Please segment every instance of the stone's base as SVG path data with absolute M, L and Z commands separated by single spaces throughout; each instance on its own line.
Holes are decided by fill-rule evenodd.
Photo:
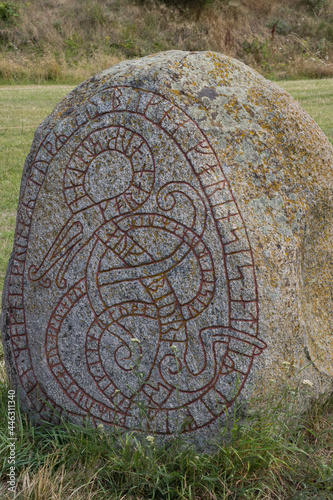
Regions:
M 332 147 L 316 125 L 290 96 L 238 61 L 218 54 L 173 51 L 119 64 L 82 83 L 64 99 L 38 129 L 23 174 L 14 247 L 7 274 L 3 297 L 2 330 L 8 371 L 13 384 L 19 388 L 23 407 L 36 418 L 56 419 L 62 414 L 79 423 L 87 419 L 94 425 L 152 432 L 162 437 L 183 434 L 197 443 L 215 435 L 235 403 L 247 404 L 269 391 L 267 380 L 284 376 L 283 361 L 288 361 L 300 375 L 314 382 L 313 391 L 317 395 L 332 383 L 331 307 L 332 273 L 328 265 L 332 249 L 329 210 L 321 208 L 332 206 Z M 313 286 L 314 270 L 323 290 Z M 318 329 L 319 317 L 325 322 L 325 329 Z M 315 252 L 315 240 L 322 252 Z

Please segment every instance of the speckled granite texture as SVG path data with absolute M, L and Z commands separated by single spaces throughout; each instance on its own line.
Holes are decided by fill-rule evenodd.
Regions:
M 236 399 L 245 403 L 267 393 L 268 379 L 277 379 L 284 374 L 283 362 L 289 362 L 294 372 L 303 370 L 298 378 L 312 380 L 314 396 L 332 387 L 333 366 L 332 303 L 332 194 L 333 178 L 331 145 L 315 123 L 289 95 L 240 62 L 219 54 L 173 51 L 119 64 L 84 82 L 63 99 L 37 131 L 24 167 L 14 247 L 7 274 L 3 297 L 2 332 L 9 377 L 19 391 L 22 407 L 36 418 L 53 419 L 64 413 L 78 423 L 88 418 L 92 423 L 129 429 L 145 429 L 164 436 L 180 432 L 201 439 L 213 436 Z M 149 422 L 139 413 L 143 405 Z

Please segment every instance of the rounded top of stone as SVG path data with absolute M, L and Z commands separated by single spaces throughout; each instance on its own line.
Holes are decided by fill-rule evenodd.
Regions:
M 173 50 L 147 56 L 142 58 L 123 61 L 91 77 L 73 90 L 68 97 L 74 94 L 78 96 L 83 91 L 88 94 L 102 88 L 111 83 L 129 85 L 153 91 L 160 91 L 171 92 L 170 96 L 177 97 L 177 89 L 182 89 L 182 93 L 186 95 L 184 87 L 188 87 L 189 96 L 201 91 L 202 97 L 215 98 L 213 88 L 218 87 L 266 86 L 269 82 L 256 71 L 239 61 L 228 56 L 213 52 L 190 52 Z
M 79 85 L 64 98 L 42 124 L 42 129 L 50 129 L 57 122 L 65 118 L 87 102 L 91 96 L 113 86 L 128 86 L 154 92 L 168 99 L 183 109 L 209 133 L 236 133 L 270 135 L 276 143 L 276 147 L 282 150 L 288 162 L 295 163 L 296 157 L 300 160 L 290 173 L 301 187 L 313 183 L 313 190 L 322 180 L 323 166 L 332 163 L 332 146 L 313 119 L 306 113 L 292 96 L 245 64 L 231 57 L 213 52 L 190 52 L 173 50 L 147 56 L 139 59 L 123 61 L 95 75 Z M 330 168 L 326 174 L 331 175 Z

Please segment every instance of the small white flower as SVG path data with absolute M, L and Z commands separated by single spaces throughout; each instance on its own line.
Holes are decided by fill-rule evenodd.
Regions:
M 146 440 L 151 444 L 153 444 L 155 440 L 155 439 L 154 437 L 149 435 L 149 436 L 146 437 Z
M 170 349 L 176 353 L 177 351 L 178 353 L 178 349 L 176 345 L 174 344 L 172 345 L 171 345 Z
M 303 385 L 306 385 L 312 387 L 314 385 L 313 382 L 309 381 L 311 380 L 306 379 L 302 381 Z
M 287 367 L 291 365 L 291 363 L 287 361 L 283 361 L 282 364 L 283 366 Z
M 103 423 L 102 425 L 101 423 L 97 425 L 97 429 L 102 432 L 104 431 L 104 428 Z
M 134 338 L 131 339 L 131 342 L 134 343 L 140 343 L 140 340 L 139 339 L 134 337 Z
M 269 379 L 269 381 L 271 384 L 275 383 L 275 379 Z

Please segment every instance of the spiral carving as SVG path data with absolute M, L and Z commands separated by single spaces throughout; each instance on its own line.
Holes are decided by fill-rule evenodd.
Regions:
M 43 177 L 34 196 L 32 213 L 47 203 L 48 177 L 54 176 L 58 196 L 63 206 L 63 219 L 48 236 L 48 246 L 37 251 L 38 257 L 28 257 L 27 274 L 29 287 L 40 286 L 51 299 L 44 336 L 45 358 L 50 375 L 50 392 L 44 396 L 54 408 L 60 408 L 75 416 L 89 415 L 94 421 L 130 429 L 142 427 L 138 420 L 138 405 L 145 403 L 149 416 L 146 425 L 161 434 L 174 433 L 176 422 L 186 433 L 210 425 L 231 405 L 244 386 L 254 359 L 266 346 L 258 337 L 258 300 L 252 252 L 242 217 L 215 153 L 204 134 L 190 117 L 176 105 L 156 93 L 128 87 L 113 87 L 104 89 L 92 97 L 84 110 L 51 132 L 36 155 L 31 175 Z M 22 377 L 22 384 L 33 399 L 39 378 L 30 359 L 31 375 L 28 382 Z M 73 364 L 73 358 L 78 360 L 78 371 Z M 28 351 L 28 334 L 24 340 Z

